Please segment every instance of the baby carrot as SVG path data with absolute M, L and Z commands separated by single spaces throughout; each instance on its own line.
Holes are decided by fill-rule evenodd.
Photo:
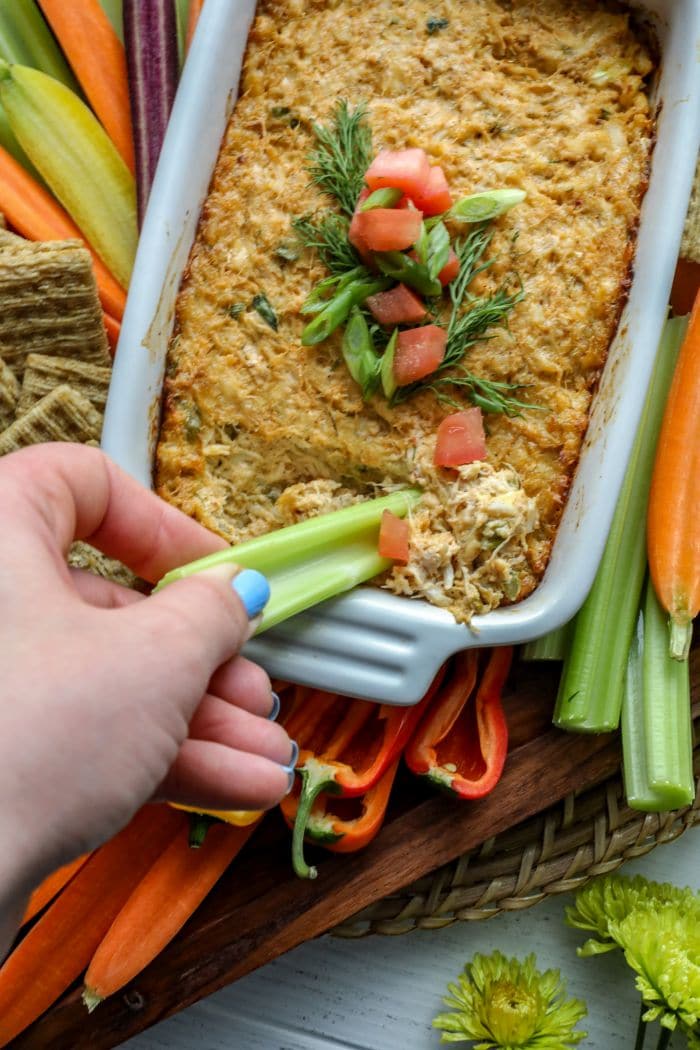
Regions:
M 210 827 L 202 845 L 196 849 L 190 848 L 188 828 L 182 830 L 134 889 L 94 953 L 85 977 L 84 1001 L 89 1010 L 94 1009 L 102 999 L 116 992 L 138 975 L 170 942 L 197 908 L 255 830 L 259 821 L 246 827 L 234 827 L 220 822 Z
M 692 633 L 692 621 L 700 608 L 700 293 L 698 291 L 675 370 L 661 428 L 652 477 L 647 523 L 649 567 L 657 596 L 670 618 L 670 653 L 676 659 L 687 659 Z
M 22 925 L 28 924 L 50 901 L 54 899 L 88 860 L 90 854 L 84 854 L 48 875 L 40 885 L 32 892 L 22 919 Z
M 134 152 L 125 51 L 123 46 L 98 0 L 83 0 L 78 4 L 67 3 L 63 0 L 39 0 L 41 8 L 72 67 L 92 108 L 132 173 L 135 169 Z
M 17 232 L 30 240 L 43 241 L 73 239 L 84 240 L 80 231 L 63 209 L 45 189 L 35 181 L 7 151 L 0 146 L 0 211 Z M 125 309 L 126 293 L 92 249 L 86 244 L 92 255 L 93 266 L 101 302 L 106 312 L 117 320 L 121 320 Z
M 26 935 L 0 968 L 0 1047 L 4 1047 L 43 1013 L 83 971 L 109 927 L 135 887 L 187 819 L 169 806 L 145 806 L 118 835 L 95 853 Z

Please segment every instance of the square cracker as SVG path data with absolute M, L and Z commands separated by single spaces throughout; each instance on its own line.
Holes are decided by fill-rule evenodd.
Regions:
M 73 359 L 32 353 L 27 356 L 17 411 L 18 416 L 25 414 L 34 404 L 58 386 L 67 385 L 87 398 L 98 410 L 103 411 L 105 406 L 111 373 L 110 367 Z
M 56 388 L 30 408 L 28 412 L 0 433 L 0 456 L 26 446 L 48 441 L 62 441 L 85 442 L 100 439 L 102 416 L 84 396 L 67 385 L 63 385 Z

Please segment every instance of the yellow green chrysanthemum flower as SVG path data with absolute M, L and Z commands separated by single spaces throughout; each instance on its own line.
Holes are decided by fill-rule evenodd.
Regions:
M 586 1032 L 574 1031 L 575 1025 L 588 1013 L 585 1004 L 579 1000 L 566 998 L 564 985 L 557 970 L 538 971 L 532 954 L 522 961 L 495 952 L 489 956 L 478 954 L 465 967 L 456 984 L 450 984 L 444 1002 L 453 1012 L 440 1014 L 433 1022 L 434 1027 L 442 1030 L 441 1042 L 479 1041 L 473 1050 L 568 1050 L 585 1037 Z
M 623 950 L 628 964 L 637 973 L 636 984 L 647 1009 L 643 1016 L 644 1021 L 659 1021 L 662 1027 L 674 1030 L 680 1025 L 697 1046 L 700 1042 L 700 921 L 689 922 L 686 915 L 680 914 L 675 902 L 668 901 L 653 908 L 635 908 L 624 919 L 610 921 L 610 934 Z
M 653 882 L 639 875 L 633 878 L 617 875 L 610 875 L 592 881 L 576 893 L 574 905 L 566 908 L 566 922 L 571 926 L 590 931 L 597 935 L 598 939 L 590 938 L 576 952 L 581 956 L 586 957 L 614 950 L 618 946 L 610 929 L 610 924 L 622 920 L 635 909 L 647 907 L 655 908 L 666 903 L 672 903 L 678 916 L 695 917 L 700 923 L 700 897 L 691 890 L 680 888 L 672 884 Z

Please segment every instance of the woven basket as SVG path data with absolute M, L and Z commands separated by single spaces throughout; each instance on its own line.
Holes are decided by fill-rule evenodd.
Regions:
M 580 795 L 571 795 L 539 816 L 516 826 L 398 892 L 378 901 L 333 930 L 334 936 L 359 937 L 371 934 L 398 935 L 418 928 L 435 930 L 457 922 L 487 919 L 503 911 L 523 910 L 554 894 L 577 890 L 593 877 L 614 871 L 626 861 L 644 856 L 657 846 L 674 840 L 695 824 L 700 825 L 700 743 L 693 754 L 697 791 L 694 805 L 667 813 L 651 814 L 636 812 L 625 805 L 622 781 L 620 775 Z

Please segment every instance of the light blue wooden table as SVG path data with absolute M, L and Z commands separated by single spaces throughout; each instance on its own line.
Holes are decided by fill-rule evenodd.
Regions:
M 522 956 L 535 951 L 540 968 L 557 967 L 567 977 L 570 992 L 586 1000 L 590 1010 L 584 1026 L 590 1034 L 580 1046 L 589 1050 L 632 1050 L 639 1006 L 631 972 L 616 953 L 589 960 L 578 959 L 574 950 L 583 938 L 563 924 L 563 910 L 570 897 L 561 895 L 520 913 L 509 913 L 481 923 L 463 922 L 439 931 L 419 931 L 396 937 L 375 936 L 353 941 L 325 937 L 303 946 L 125 1044 L 131 1050 L 334 1050 L 434 1050 L 442 1044 L 429 1022 L 441 1008 L 441 996 L 448 981 L 454 978 L 474 951 L 489 952 L 497 948 L 507 954 Z M 700 889 L 700 828 L 695 827 L 675 842 L 655 849 L 642 860 L 629 863 L 621 870 Z M 684 1050 L 685 1040 L 677 1036 L 671 1043 L 673 1050 Z

